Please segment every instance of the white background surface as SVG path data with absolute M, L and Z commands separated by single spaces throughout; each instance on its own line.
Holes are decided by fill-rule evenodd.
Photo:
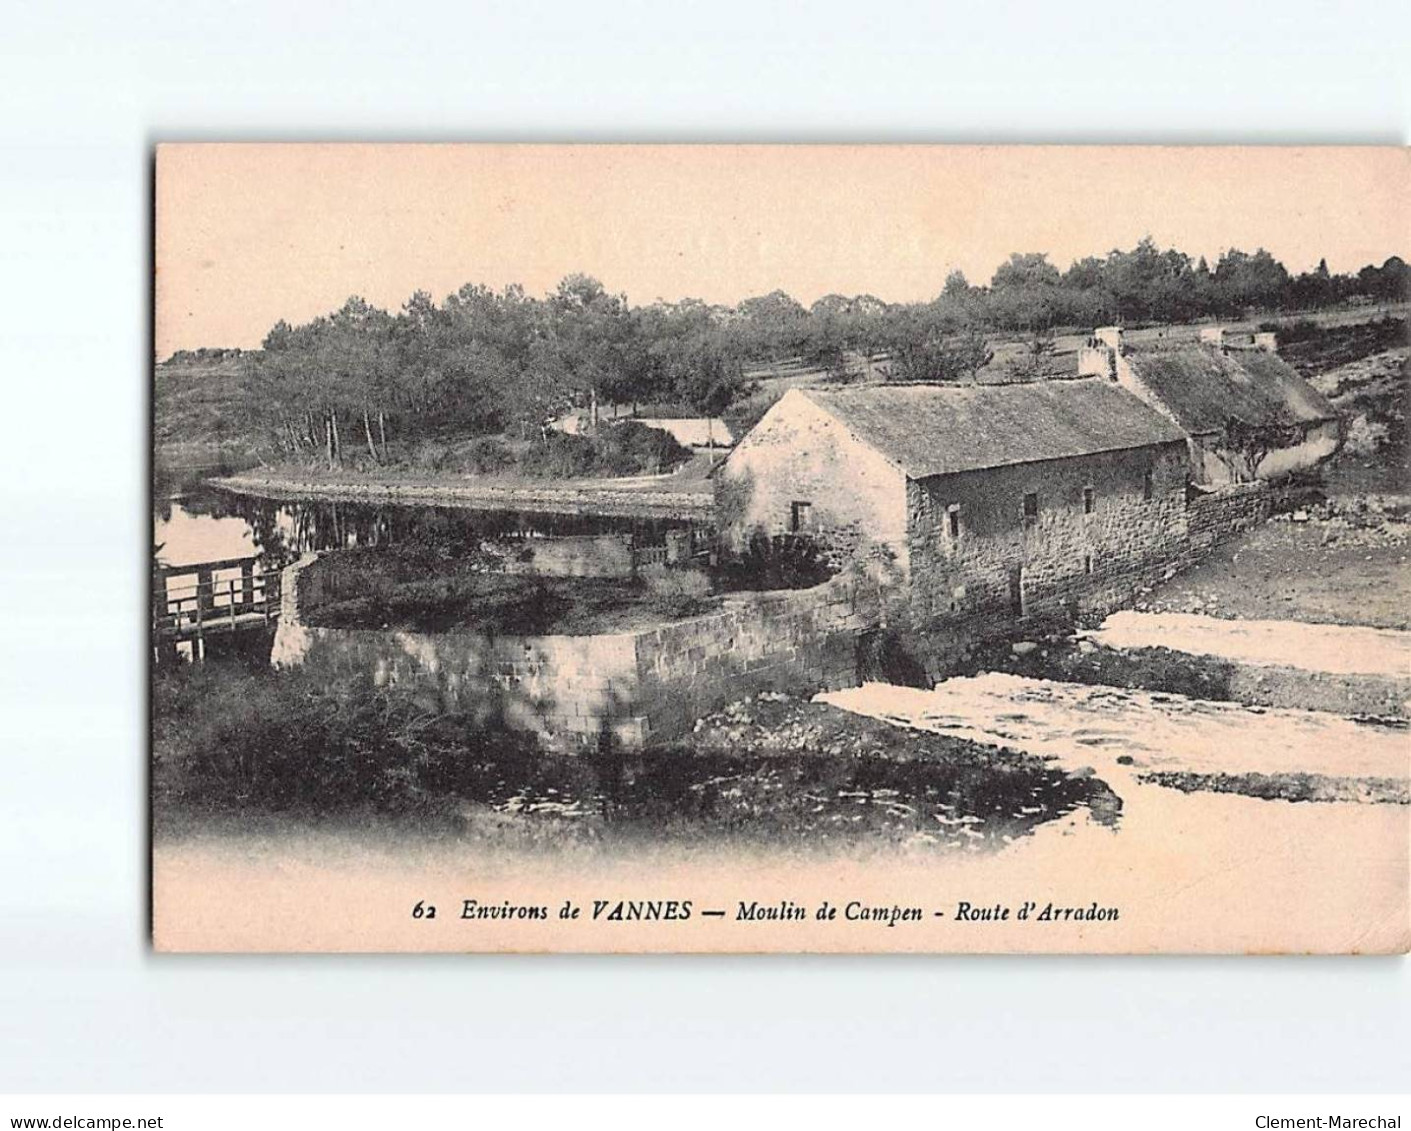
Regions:
M 0 1091 L 624 1089 L 1384 1090 L 1411 1082 L 1411 965 L 1390 959 L 1187 959 L 155 958 L 146 946 L 144 563 L 150 528 L 145 496 L 151 143 L 191 138 L 1367 142 L 1405 144 L 1411 115 L 1407 7 L 1393 2 L 1117 5 L 826 3 L 407 4 L 184 3 L 177 5 L 7 3 L 0 24 L 0 223 L 0 370 L 4 379 L 0 559 Z

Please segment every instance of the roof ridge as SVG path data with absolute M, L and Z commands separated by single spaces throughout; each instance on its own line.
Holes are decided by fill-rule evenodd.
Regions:
M 1029 462 L 1068 458 L 1183 441 L 1186 436 L 1176 424 L 1124 388 L 1100 377 L 989 385 L 879 385 L 836 390 L 796 389 L 817 410 L 826 414 L 849 435 L 883 457 L 913 479 Z

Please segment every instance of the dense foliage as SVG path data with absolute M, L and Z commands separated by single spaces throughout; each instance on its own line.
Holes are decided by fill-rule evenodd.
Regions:
M 538 761 L 533 741 L 497 725 L 442 712 L 439 706 L 359 678 L 339 683 L 297 672 L 249 671 L 202 663 L 160 672 L 153 684 L 153 787 L 157 809 L 176 807 L 322 814 L 353 809 L 409 813 L 434 808 L 448 795 L 486 790 L 505 778 L 508 766 L 532 780 Z
M 739 554 L 724 558 L 717 569 L 716 580 L 721 589 L 732 591 L 759 591 L 808 588 L 823 583 L 833 575 L 834 570 L 814 541 L 807 536 L 790 534 L 770 536 L 757 531 Z
M 506 572 L 482 550 L 452 557 L 426 547 L 400 545 L 375 549 L 354 548 L 327 555 L 308 569 L 300 582 L 304 616 L 313 626 L 341 628 L 380 628 L 424 632 L 464 631 L 492 635 L 586 635 L 621 631 L 702 614 L 718 605 L 704 576 L 691 570 L 644 569 L 635 577 L 558 577 Z M 513 544 L 505 544 L 503 553 L 513 555 Z
M 991 360 L 989 342 L 995 333 L 1021 333 L 1031 340 L 1036 369 L 1055 328 L 1190 320 L 1406 299 L 1411 275 L 1399 257 L 1348 275 L 1332 275 L 1324 264 L 1295 277 L 1267 251 L 1227 250 L 1213 266 L 1145 239 L 1131 250 L 1078 260 L 1062 272 L 1041 253 L 1016 254 L 998 268 L 987 286 L 976 286 L 954 271 L 934 301 L 891 305 L 873 296 L 826 295 L 807 309 L 782 291 L 746 299 L 731 309 L 694 300 L 634 307 L 591 277 L 573 274 L 542 299 L 513 286 L 499 292 L 469 284 L 437 304 L 427 292 L 415 293 L 395 315 L 353 297 L 338 311 L 295 327 L 282 321 L 269 331 L 260 353 L 243 355 L 253 374 L 242 386 L 249 423 L 294 457 L 339 464 L 356 452 L 372 463 L 388 462 L 390 442 L 495 434 L 544 440 L 544 423 L 569 409 L 655 401 L 710 415 L 747 403 L 755 388 L 747 376 L 750 367 L 791 357 L 847 380 L 873 355 L 889 354 L 892 380 L 951 380 L 971 376 Z M 198 351 L 182 356 L 193 363 L 226 361 L 226 351 Z M 565 448 L 546 459 L 577 459 Z

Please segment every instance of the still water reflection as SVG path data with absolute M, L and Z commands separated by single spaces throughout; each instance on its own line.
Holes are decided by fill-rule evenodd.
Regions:
M 154 542 L 157 564 L 170 566 L 256 555 L 263 570 L 279 569 L 308 551 L 358 546 L 379 546 L 411 541 L 432 541 L 453 551 L 457 546 L 475 547 L 487 540 L 519 539 L 630 532 L 639 546 L 659 545 L 668 530 L 689 526 L 685 520 L 552 514 L 442 507 L 259 499 L 202 486 L 175 497 L 154 499 Z

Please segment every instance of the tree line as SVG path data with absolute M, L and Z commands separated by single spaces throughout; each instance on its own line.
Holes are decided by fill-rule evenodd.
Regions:
M 717 414 L 750 390 L 749 367 L 795 356 L 846 380 L 860 359 L 886 353 L 893 380 L 952 380 L 972 376 L 992 359 L 988 343 L 997 332 L 1029 335 L 1037 355 L 1056 328 L 1187 322 L 1205 318 L 1320 309 L 1351 302 L 1404 301 L 1411 287 L 1411 273 L 1399 257 L 1351 274 L 1332 274 L 1324 263 L 1295 276 L 1266 251 L 1227 250 L 1213 265 L 1145 239 L 1132 249 L 1079 260 L 1062 272 L 1041 253 L 1015 253 L 995 271 L 988 285 L 974 285 L 956 270 L 931 302 L 892 305 L 870 295 L 827 295 L 807 308 L 780 290 L 726 307 L 690 299 L 633 306 L 592 277 L 572 274 L 541 299 L 514 285 L 499 291 L 469 283 L 440 303 L 418 291 L 394 314 L 352 297 L 339 310 L 298 326 L 279 321 L 266 336 L 249 385 L 252 418 L 290 454 L 339 464 L 352 446 L 376 464 L 388 461 L 389 439 L 500 433 L 535 435 L 547 419 L 574 407 L 595 411 L 600 403 L 656 404 L 672 410 Z

